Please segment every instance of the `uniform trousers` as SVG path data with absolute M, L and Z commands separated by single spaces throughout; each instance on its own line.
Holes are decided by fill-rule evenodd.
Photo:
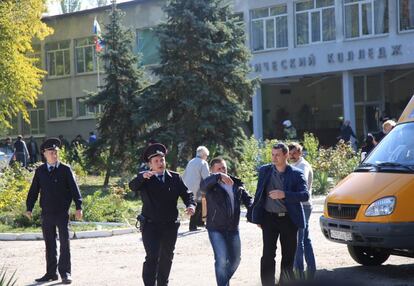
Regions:
M 47 265 L 46 274 L 51 276 L 56 275 L 57 269 L 62 277 L 66 277 L 71 274 L 71 265 L 70 258 L 71 256 L 70 251 L 69 228 L 68 224 L 69 220 L 69 213 L 59 213 L 57 214 L 42 214 L 42 230 L 46 248 L 46 261 Z M 59 262 L 57 259 L 57 244 L 56 242 L 57 236 L 56 227 L 59 233 L 60 251 Z
M 142 276 L 145 286 L 164 286 L 168 285 L 168 281 L 173 259 L 178 230 L 180 223 L 176 222 L 156 223 L 147 221 L 142 230 L 142 238 L 146 254 L 145 261 L 143 265 L 143 269 Z

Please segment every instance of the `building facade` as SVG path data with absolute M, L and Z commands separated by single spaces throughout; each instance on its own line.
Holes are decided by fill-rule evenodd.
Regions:
M 261 78 L 261 83 L 253 98 L 253 133 L 258 138 L 282 138 L 282 122 L 289 118 L 300 133 L 312 132 L 318 136 L 322 144 L 334 144 L 339 133 L 340 119 L 350 120 L 353 128 L 361 139 L 369 132 L 378 132 L 383 117 L 397 118 L 413 93 L 414 71 L 414 0 L 302 0 L 298 1 L 276 0 L 237 0 L 232 3 L 234 11 L 244 21 L 247 36 L 246 43 L 252 51 L 251 67 L 253 77 Z M 108 19 L 106 11 L 111 7 L 103 7 L 90 10 L 44 18 L 45 22 L 54 29 L 55 33 L 35 47 L 40 60 L 41 67 L 47 71 L 42 94 L 36 108 L 30 110 L 31 125 L 25 124 L 20 118 L 15 119 L 13 133 L 43 137 L 61 134 L 70 139 L 78 134 L 85 135 L 96 128 L 96 115 L 100 112 L 99 108 L 88 107 L 83 101 L 88 92 L 97 90 L 98 65 L 94 50 L 92 27 L 95 16 L 102 27 Z M 142 64 L 149 66 L 158 63 L 157 47 L 158 42 L 152 30 L 164 17 L 162 10 L 165 0 L 137 0 L 117 5 L 126 13 L 124 24 L 136 33 L 134 51 L 143 53 Z M 104 75 L 100 73 L 100 81 L 102 85 Z
M 299 132 L 313 132 L 318 136 L 323 144 L 334 144 L 339 133 L 339 119 L 350 120 L 353 128 L 361 138 L 369 132 L 377 132 L 380 128 L 382 117 L 397 118 L 413 94 L 414 66 L 414 0 L 317 0 L 295 1 L 257 0 L 247 1 L 239 7 L 245 16 L 248 32 L 248 43 L 254 56 L 251 62 L 254 75 L 261 78 L 261 87 L 257 90 L 253 100 L 253 115 L 254 135 L 259 138 L 282 138 L 282 121 L 290 119 Z

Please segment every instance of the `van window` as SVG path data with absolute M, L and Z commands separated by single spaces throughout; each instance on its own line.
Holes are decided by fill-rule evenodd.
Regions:
M 378 146 L 374 149 L 363 163 L 374 164 L 376 165 L 382 163 L 386 162 L 395 163 L 406 165 L 414 166 L 414 122 L 409 122 L 407 123 L 398 125 L 387 135 L 383 139 Z

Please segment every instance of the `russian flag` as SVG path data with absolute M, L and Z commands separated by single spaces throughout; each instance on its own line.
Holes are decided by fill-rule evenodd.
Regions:
M 102 51 L 104 44 L 103 46 L 103 42 L 101 38 L 101 31 L 100 26 L 95 16 L 93 26 L 93 34 L 95 35 L 94 40 L 95 44 L 95 48 L 96 52 L 98 52 Z

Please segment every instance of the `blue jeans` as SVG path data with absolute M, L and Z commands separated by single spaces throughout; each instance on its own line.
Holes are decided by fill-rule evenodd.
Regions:
M 213 248 L 215 260 L 215 270 L 217 285 L 220 286 L 228 286 L 231 278 L 237 269 L 240 263 L 241 257 L 241 246 L 239 234 L 239 231 L 220 231 L 208 230 L 209 239 Z
M 300 275 L 304 275 L 304 256 L 306 261 L 308 274 L 308 278 L 313 278 L 316 271 L 316 266 L 314 254 L 313 249 L 309 235 L 309 221 L 312 210 L 312 205 L 303 205 L 305 216 L 306 221 L 306 225 L 304 229 L 298 229 L 298 241 L 297 248 L 295 256 L 294 269 L 300 273 Z

